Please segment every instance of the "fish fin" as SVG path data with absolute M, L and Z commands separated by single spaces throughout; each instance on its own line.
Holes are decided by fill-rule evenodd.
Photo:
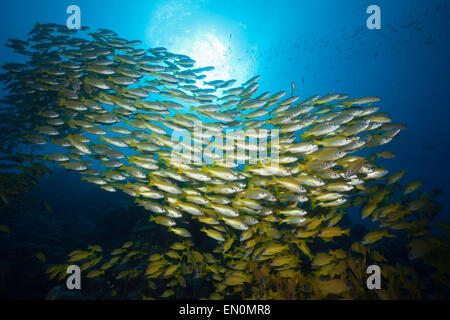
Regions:
M 307 133 L 309 132 L 306 132 L 300 135 L 302 141 L 304 141 L 309 140 L 307 139 L 311 136 Z
M 295 202 L 287 206 L 289 208 L 296 208 L 299 202 Z
M 386 237 L 391 237 L 392 238 L 397 236 L 393 233 L 391 232 L 390 232 L 387 230 L 386 229 L 387 233 L 386 231 Z

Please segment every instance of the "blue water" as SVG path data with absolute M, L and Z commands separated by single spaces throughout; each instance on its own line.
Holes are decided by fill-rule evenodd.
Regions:
M 207 80 L 234 78 L 242 82 L 257 74 L 262 75 L 258 92 L 283 90 L 290 92 L 291 82 L 295 81 L 296 95 L 306 98 L 315 94 L 340 93 L 348 94 L 353 98 L 375 95 L 381 97 L 380 110 L 390 114 L 394 122 L 405 123 L 408 127 L 394 141 L 373 151 L 380 152 L 386 149 L 397 153 L 396 159 L 380 160 L 392 172 L 407 170 L 403 183 L 419 179 L 424 179 L 424 190 L 429 191 L 440 187 L 444 192 L 437 199 L 444 208 L 436 220 L 448 220 L 450 213 L 447 199 L 450 188 L 450 171 L 447 164 L 450 157 L 450 107 L 450 45 L 448 33 L 450 29 L 450 4 L 447 0 L 373 1 L 350 0 L 338 1 L 265 1 L 261 0 L 187 1 L 181 0 L 159 1 L 140 0 L 126 1 L 68 1 L 58 0 L 32 1 L 0 1 L 0 43 L 5 43 L 8 38 L 25 39 L 36 22 L 65 24 L 68 16 L 66 10 L 69 5 L 76 4 L 81 8 L 81 24 L 90 27 L 92 31 L 102 27 L 116 31 L 122 38 L 143 40 L 143 48 L 163 46 L 172 52 L 184 53 L 192 57 L 200 66 L 215 65 L 217 70 Z M 117 197 L 79 180 L 75 174 L 57 170 L 50 178 L 42 182 L 34 192 L 37 197 L 52 203 L 55 212 L 70 212 L 74 214 L 96 202 L 106 206 Z M 381 30 L 369 30 L 366 26 L 366 8 L 374 3 L 381 8 Z M 23 57 L 14 54 L 11 49 L 0 45 L 0 64 L 13 61 L 23 61 Z

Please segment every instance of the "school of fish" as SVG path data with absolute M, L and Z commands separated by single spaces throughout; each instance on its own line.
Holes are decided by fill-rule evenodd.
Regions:
M 66 262 L 48 266 L 49 279 L 65 280 L 67 265 L 79 264 L 86 279 L 105 279 L 111 286 L 110 297 L 123 297 L 123 292 L 139 283 L 144 287 L 135 298 L 177 298 L 191 279 L 203 279 L 209 295 L 194 298 L 221 299 L 388 299 L 425 297 L 421 274 L 409 265 L 390 261 L 377 244 L 403 241 L 410 260 L 423 259 L 433 266 L 435 282 L 450 284 L 448 238 L 430 235 L 433 219 L 441 208 L 433 199 L 437 194 L 420 191 L 422 180 L 411 182 L 404 186 L 399 183 L 406 171 L 392 173 L 377 164 L 377 158 L 392 159 L 396 154 L 387 150 L 368 154 L 367 149 L 383 146 L 397 137 L 406 126 L 395 122 L 377 106 L 380 97 L 351 98 L 344 94 L 315 95 L 305 99 L 297 95 L 294 82 L 290 91 L 257 93 L 260 75 L 240 84 L 235 80 L 204 80 L 213 67 L 197 66 L 188 55 L 172 53 L 163 47 L 144 49 L 140 40 L 128 41 L 107 28 L 90 33 L 88 27 L 72 31 L 61 25 L 37 23 L 26 40 L 10 39 L 6 45 L 27 58 L 26 63 L 6 63 L 0 76 L 9 92 L 1 102 L 6 105 L 0 113 L 2 161 L 15 161 L 23 169 L 39 174 L 49 162 L 80 173 L 83 179 L 109 192 L 124 192 L 135 199 L 135 203 L 148 211 L 149 222 L 180 238 L 163 249 L 155 249 L 154 243 L 131 241 L 107 254 L 97 245 L 71 252 Z M 369 219 L 379 226 L 356 241 L 352 238 L 350 225 L 342 220 L 349 210 L 359 210 L 362 219 Z M 381 290 L 368 290 L 366 286 L 366 267 L 373 264 L 380 265 L 384 284 Z M 211 250 L 201 249 L 191 235 L 200 232 L 213 244 Z M 0 188 L 3 201 L 17 188 L 18 181 L 12 180 Z M 59 152 L 40 155 L 35 150 L 45 150 L 47 144 L 59 148 Z M 17 151 L 17 145 L 29 147 L 33 155 Z M 10 233 L 8 226 L 0 224 L 0 232 Z M 440 227 L 448 233 L 449 223 L 441 223 Z M 38 259 L 45 262 L 45 255 L 39 252 Z

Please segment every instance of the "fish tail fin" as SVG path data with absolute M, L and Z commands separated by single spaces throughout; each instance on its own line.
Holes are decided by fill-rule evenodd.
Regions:
M 299 202 L 295 202 L 287 206 L 289 208 L 296 208 L 297 207 Z
M 180 167 L 177 168 L 178 173 L 182 173 L 186 171 L 184 168 Z
M 299 136 L 301 136 L 301 140 L 304 141 L 308 140 L 308 139 L 310 136 L 308 132 L 304 132 L 304 133 Z
M 277 185 L 278 183 L 277 184 L 277 179 L 278 178 L 274 177 L 270 180 L 270 185 Z
M 393 233 L 388 231 L 386 234 L 386 237 L 390 237 L 393 238 L 397 236 Z
M 9 200 L 8 199 L 4 193 L 0 193 L 0 197 L 4 204 L 9 204 Z

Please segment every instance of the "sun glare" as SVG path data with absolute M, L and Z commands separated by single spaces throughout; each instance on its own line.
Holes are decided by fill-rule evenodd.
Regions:
M 195 60 L 198 67 L 215 66 L 214 70 L 207 73 L 206 72 L 208 80 L 227 80 L 231 78 L 230 62 L 228 61 L 226 53 L 227 48 L 212 34 L 204 34 L 197 37 L 193 43 L 190 52 L 191 58 Z

